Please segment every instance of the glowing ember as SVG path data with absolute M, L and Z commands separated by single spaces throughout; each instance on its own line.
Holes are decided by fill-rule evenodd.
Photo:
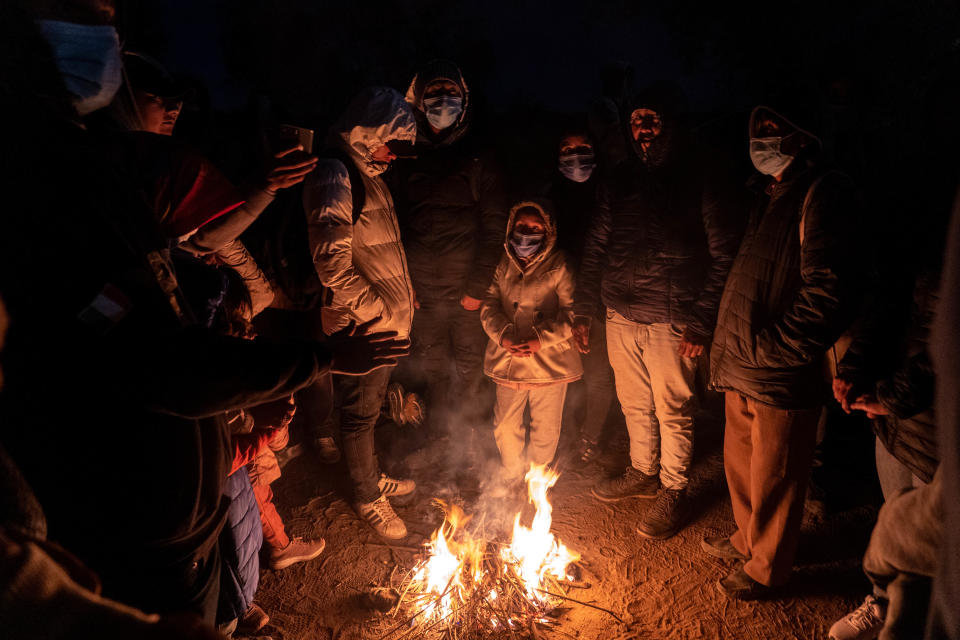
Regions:
M 534 505 L 535 513 L 530 527 L 523 526 L 519 512 L 515 517 L 511 542 L 507 545 L 488 541 L 467 531 L 465 527 L 469 519 L 460 508 L 437 502 L 445 512 L 445 520 L 425 546 L 428 555 L 415 566 L 401 586 L 399 602 L 394 611 L 397 615 L 403 605 L 412 605 L 413 614 L 408 623 L 421 627 L 420 633 L 456 638 L 505 628 L 519 629 L 533 623 L 550 624 L 546 615 L 558 604 L 557 598 L 547 593 L 563 595 L 563 582 L 569 579 L 566 568 L 581 557 L 569 549 L 551 534 L 552 507 L 546 494 L 560 475 L 544 466 L 532 465 L 526 476 L 529 501 Z

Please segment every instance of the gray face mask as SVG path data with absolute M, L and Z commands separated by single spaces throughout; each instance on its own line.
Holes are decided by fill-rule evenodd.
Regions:
M 84 116 L 110 104 L 121 84 L 122 68 L 118 36 L 114 27 L 105 25 L 87 25 L 51 20 L 41 20 L 38 24 L 53 53 L 57 65 L 68 91 L 72 94 L 74 105 L 80 115 Z
M 794 156 L 782 153 L 781 148 L 784 137 L 778 137 L 750 138 L 750 157 L 757 171 L 770 176 L 780 175 L 794 160 Z

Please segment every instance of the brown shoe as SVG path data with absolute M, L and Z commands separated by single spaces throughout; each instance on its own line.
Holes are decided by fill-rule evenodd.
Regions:
M 745 561 L 749 558 L 737 550 L 734 545 L 730 542 L 730 537 L 716 536 L 702 539 L 700 545 L 702 550 L 711 556 L 725 560 L 734 560 Z
M 255 603 L 251 603 L 250 607 L 238 621 L 236 631 L 239 633 L 247 635 L 255 633 L 260 630 L 268 624 L 270 620 L 269 616 L 260 606 Z
M 274 570 L 282 570 L 296 563 L 312 560 L 321 554 L 325 548 L 325 540 L 321 538 L 314 540 L 303 540 L 300 538 L 292 538 L 287 546 L 281 549 L 271 549 L 270 554 L 269 567 Z
M 739 568 L 718 581 L 718 588 L 720 592 L 733 599 L 740 600 L 754 600 L 768 596 L 775 590 L 758 582 L 748 575 L 744 570 L 742 564 Z

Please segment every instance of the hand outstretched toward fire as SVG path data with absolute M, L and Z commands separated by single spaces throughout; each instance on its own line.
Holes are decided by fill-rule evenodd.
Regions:
M 409 355 L 410 343 L 409 338 L 399 338 L 396 331 L 367 332 L 378 319 L 374 319 L 359 325 L 351 322 L 347 327 L 330 335 L 325 343 L 332 353 L 330 372 L 343 375 L 363 375 L 379 368 L 397 365 L 399 358 Z

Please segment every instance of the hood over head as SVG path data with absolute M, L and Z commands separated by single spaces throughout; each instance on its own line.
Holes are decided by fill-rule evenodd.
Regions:
M 469 103 L 470 94 L 469 89 L 458 66 L 453 61 L 437 59 L 429 62 L 419 71 L 414 76 L 407 90 L 405 100 L 413 106 L 418 122 L 418 143 L 436 146 L 450 144 L 464 136 L 469 129 L 470 112 Z M 456 123 L 439 134 L 433 134 L 427 123 L 423 103 L 424 92 L 429 85 L 436 80 L 449 80 L 458 86 L 461 92 L 463 109 Z
M 754 127 L 757 119 L 763 116 L 765 112 L 771 114 L 783 122 L 796 131 L 801 132 L 811 137 L 819 148 L 823 147 L 822 140 L 817 134 L 813 133 L 816 121 L 815 117 L 811 115 L 804 116 L 805 112 L 800 108 L 784 111 L 765 105 L 758 105 L 751 112 L 748 125 L 748 137 L 753 137 Z M 787 131 L 784 136 L 790 134 Z
M 624 130 L 630 145 L 637 157 L 642 158 L 647 165 L 656 166 L 663 164 L 677 142 L 681 117 L 686 110 L 686 97 L 682 89 L 675 83 L 663 81 L 655 83 L 645 88 L 635 95 L 624 111 Z M 660 134 L 653 140 L 645 153 L 639 141 L 633 138 L 630 122 L 633 111 L 642 108 L 652 110 L 660 116 L 662 127 Z
M 510 209 L 507 222 L 504 247 L 509 257 L 521 271 L 527 270 L 541 261 L 552 252 L 556 244 L 557 235 L 556 218 L 552 202 L 545 198 L 533 198 L 517 202 Z M 544 220 L 544 224 L 546 229 L 543 248 L 524 265 L 521 265 L 511 249 L 510 241 L 513 231 L 515 220 L 518 210 L 528 207 L 536 209 Z
M 413 143 L 416 139 L 417 125 L 412 108 L 398 91 L 387 87 L 371 87 L 363 90 L 354 98 L 330 130 L 329 143 L 345 151 L 355 159 L 360 170 L 372 177 L 383 173 L 388 167 L 382 163 L 373 162 L 372 154 L 391 139 Z

